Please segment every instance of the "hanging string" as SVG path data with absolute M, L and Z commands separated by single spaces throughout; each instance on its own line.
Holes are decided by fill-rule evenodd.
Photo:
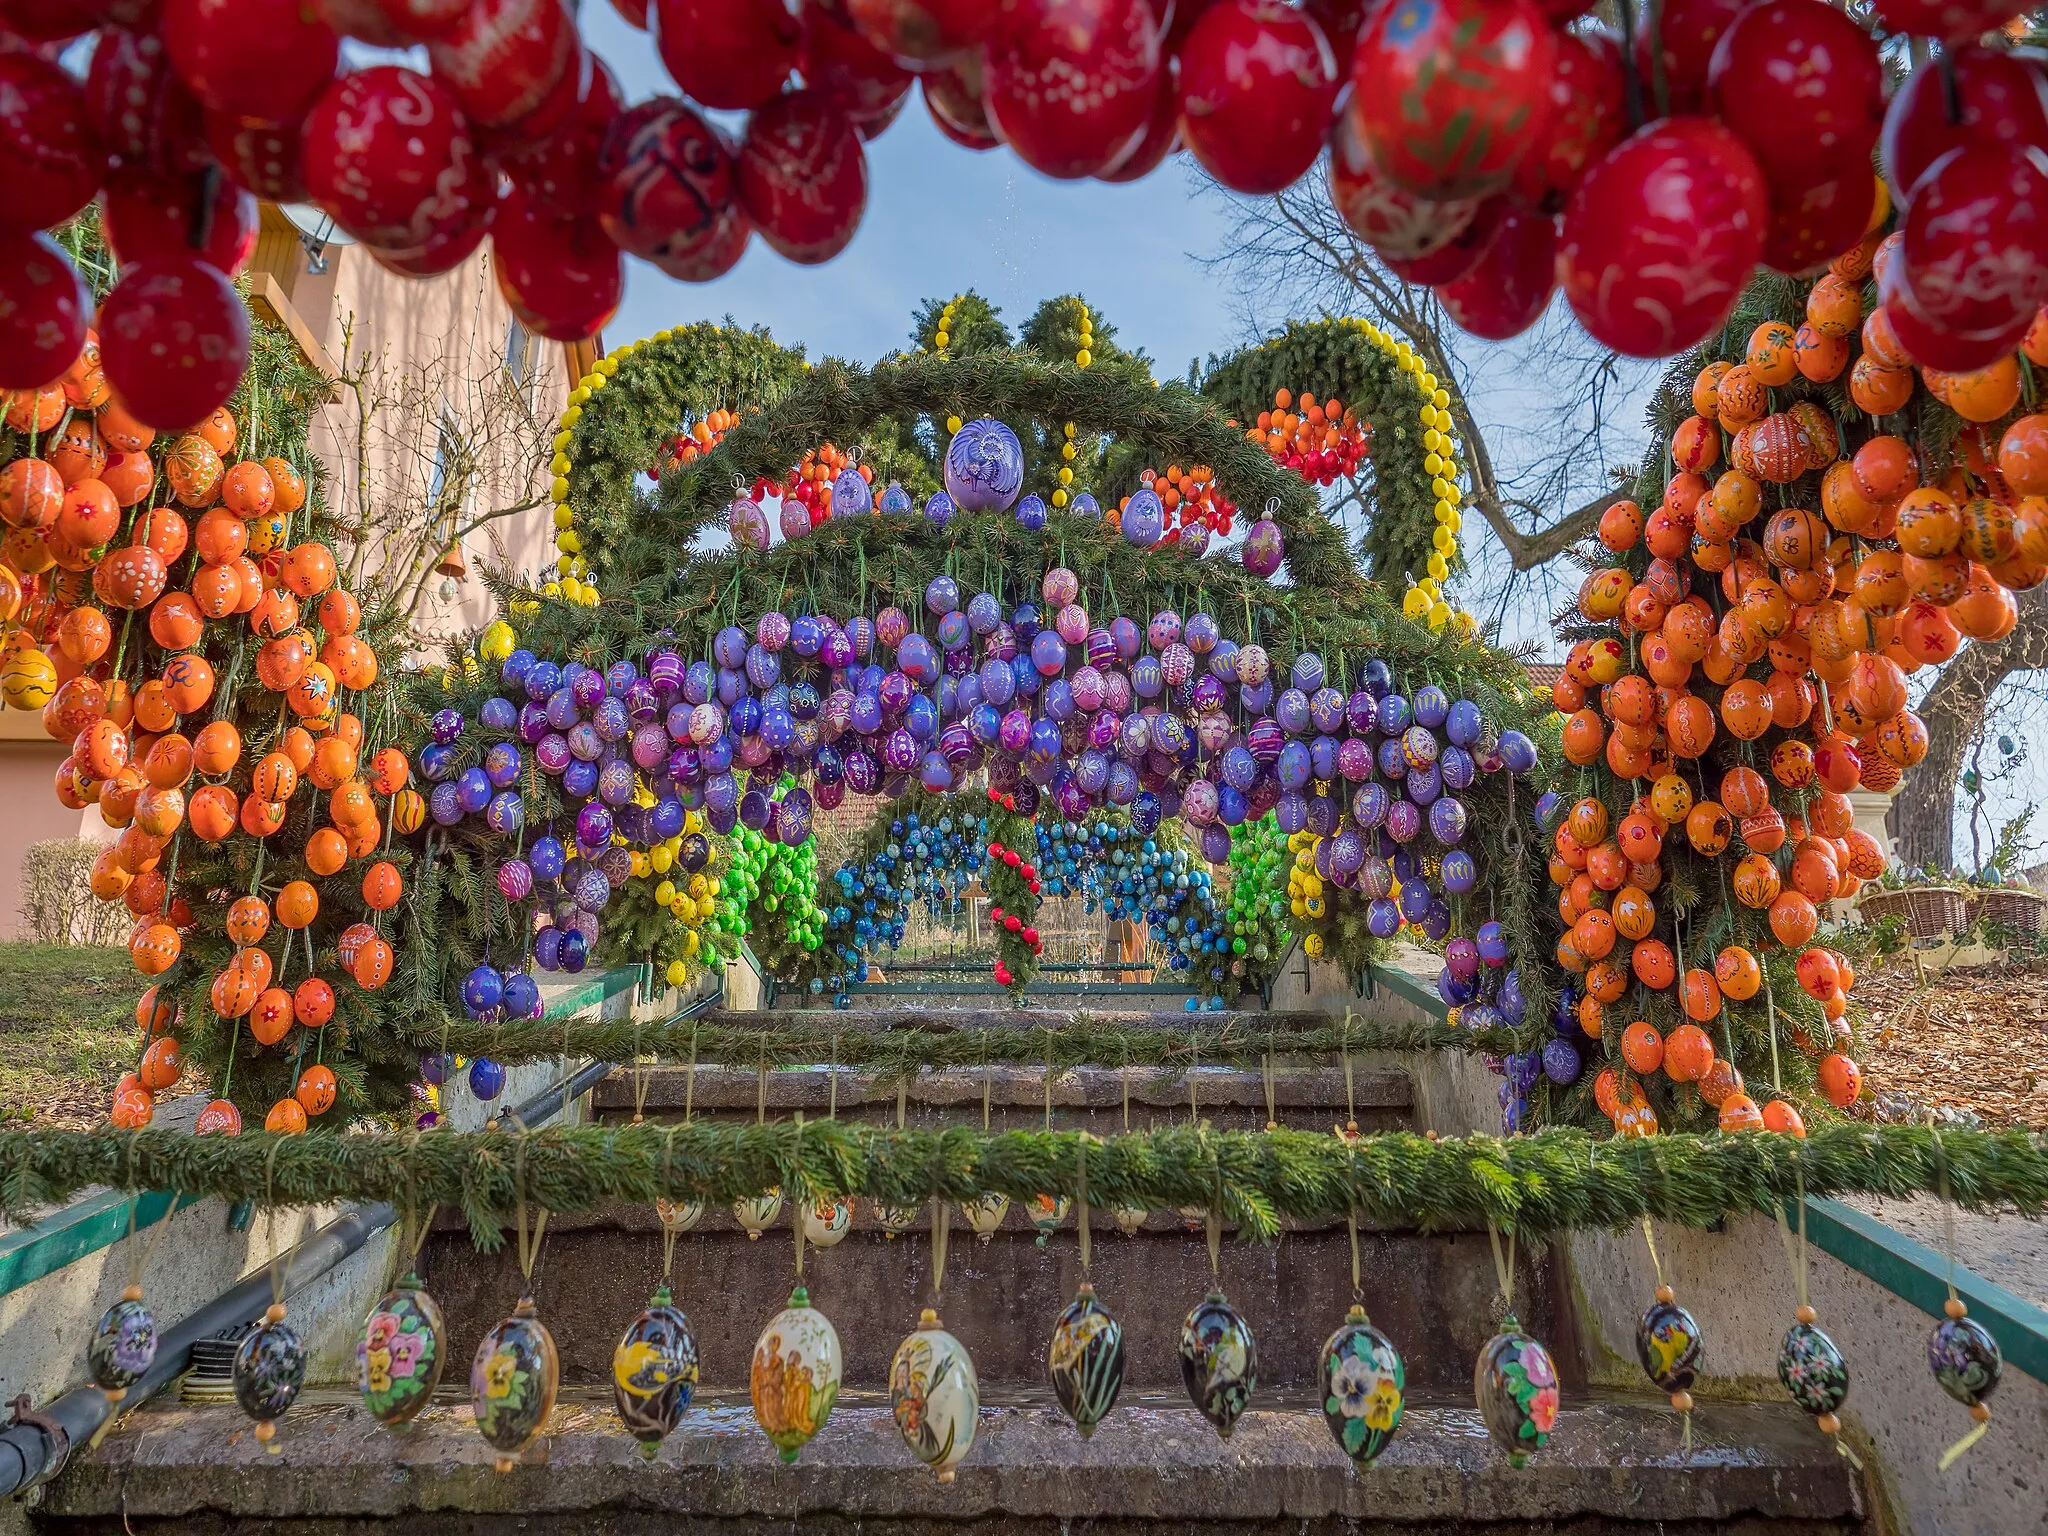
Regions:
M 1120 1079 L 1122 1106 L 1122 1129 L 1127 1135 L 1130 1130 L 1130 1113 L 1131 1097 L 1129 1065 L 1129 1044 L 1126 1038 L 1122 1047 L 1122 1061 L 1120 1067 Z
M 697 1067 L 698 1035 L 698 1025 L 693 1024 L 690 1040 L 690 1047 L 685 1092 L 685 1111 L 684 1120 L 687 1125 L 693 1117 L 694 1084 Z M 671 1147 L 673 1132 L 671 1131 Z
M 1774 998 L 1767 974 L 1765 983 L 1770 1050 L 1771 1054 L 1771 1074 L 1774 1093 L 1782 1093 Z
M 1212 1195 L 1206 1215 L 1206 1233 L 1213 1288 L 1220 1291 L 1220 1246 L 1222 1227 L 1222 1205 L 1224 1194 L 1219 1155 L 1205 1128 L 1202 1139 L 1208 1148 L 1212 1167 Z
M 1187 1075 L 1191 1124 L 1199 1124 L 1198 1089 L 1198 1075 L 1200 1067 L 1200 1036 L 1198 1032 L 1193 1032 L 1190 1037 L 1191 1064 Z
M 932 1214 L 932 1308 L 937 1309 L 942 1291 L 948 1254 L 950 1229 L 950 1208 L 944 1200 L 935 1197 L 931 1202 Z
M 634 1110 L 631 1124 L 638 1125 L 644 1122 L 644 1106 L 650 1080 L 649 1061 L 643 1054 L 642 1039 L 643 1022 L 636 1018 L 633 1064 Z
M 1513 1296 L 1516 1232 L 1510 1227 L 1504 1258 L 1500 1229 L 1489 1221 L 1488 1230 L 1504 1314 L 1510 1319 L 1514 1317 Z
M 669 1221 L 663 1219 L 660 1223 L 663 1231 L 663 1255 L 662 1284 L 667 1287 L 672 1274 L 674 1253 L 679 1232 Z M 674 1140 L 679 1127 L 672 1122 L 666 1129 L 664 1149 L 662 1188 L 667 1190 L 671 1173 Z
M 985 1059 L 982 1090 L 982 1107 L 983 1129 L 985 1133 L 989 1131 L 991 1118 L 992 1072 L 992 1063 Z
M 906 1128 L 907 1118 L 907 1078 L 899 1078 L 897 1086 L 896 1111 L 896 1121 L 899 1132 Z
M 517 1250 L 526 1299 L 531 1300 L 533 1285 L 533 1272 L 549 1217 L 548 1209 L 543 1206 L 529 1236 L 528 1221 L 528 1204 L 524 1176 L 526 1138 L 521 1136 L 515 1157 L 516 1226 Z
M 798 1109 L 794 1114 L 795 1132 L 792 1160 L 792 1182 L 794 1198 L 789 1202 L 795 1251 L 795 1271 L 797 1287 L 802 1287 L 805 1242 L 804 1217 L 809 1198 L 808 1188 L 804 1181 L 802 1170 L 802 1140 L 805 1121 L 802 1111 Z
M 1082 1132 L 1077 1143 L 1077 1177 L 1076 1200 L 1078 1221 L 1079 1259 L 1085 1278 L 1090 1267 L 1090 1226 L 1086 1171 L 1087 1147 L 1091 1138 L 1086 1132 Z
M 1359 1233 L 1356 1208 L 1347 1210 L 1346 1222 L 1350 1251 L 1352 1291 L 1354 1302 L 1362 1304 L 1362 1269 Z
M 1803 1166 L 1798 1163 L 1798 1149 L 1794 1147 L 1790 1150 L 1795 1161 L 1797 1230 L 1787 1221 L 1781 1201 L 1774 1204 L 1788 1258 L 1793 1270 L 1797 1303 L 1795 1318 L 1801 1324 L 1813 1326 L 1819 1315 L 1810 1303 L 1808 1283 L 1807 1229 Z M 1818 1415 L 1816 1422 L 1854 1469 L 1861 1472 L 1862 1462 L 1841 1439 L 1839 1420 L 1833 1413 Z
M 1358 1133 L 1355 1104 L 1355 1080 L 1354 1067 L 1349 1045 L 1353 1019 L 1352 1013 L 1347 1009 L 1343 1028 L 1342 1061 L 1345 1085 L 1347 1118 L 1344 1134 L 1348 1137 L 1355 1137 Z
M 1958 1322 L 1967 1317 L 1967 1308 L 1957 1291 L 1955 1279 L 1957 1265 L 1956 1256 L 1954 1206 L 1950 1193 L 1947 1156 L 1941 1133 L 1934 1129 L 1932 1136 L 1937 1172 L 1937 1191 L 1943 1210 L 1946 1267 L 1945 1282 L 1947 1294 L 1944 1307 L 1946 1318 Z M 1938 1470 L 1945 1472 L 1988 1432 L 1991 1416 L 1989 1405 L 1980 1399 L 1969 1406 L 1974 1426 L 1943 1452 L 1938 1461 Z
M 835 1031 L 830 1038 L 830 1061 L 828 1071 L 828 1119 L 836 1120 L 837 1087 L 838 1079 L 838 1055 L 839 1035 Z
M 764 1032 L 760 1042 L 760 1053 L 757 1063 L 757 1124 L 764 1124 L 768 1082 L 768 1070 L 766 1060 L 766 1036 Z
M 1276 1070 L 1273 1049 L 1273 1032 L 1269 1021 L 1268 1048 L 1263 1057 L 1262 1074 L 1266 1106 L 1266 1130 L 1271 1131 L 1278 1129 L 1276 1107 Z
M 1656 1280 L 1655 1297 L 1658 1302 L 1667 1305 L 1675 1305 L 1675 1291 L 1667 1282 L 1654 1236 L 1652 1219 L 1646 1214 L 1642 1219 L 1642 1229 Z M 1681 1389 L 1670 1392 L 1671 1405 L 1682 1415 L 1681 1455 L 1689 1458 L 1693 1443 L 1692 1397 L 1689 1391 Z

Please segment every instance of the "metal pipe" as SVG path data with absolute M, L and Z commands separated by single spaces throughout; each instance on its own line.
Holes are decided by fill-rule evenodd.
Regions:
M 73 1446 L 90 1441 L 112 1415 L 115 1407 L 97 1386 L 83 1386 L 63 1395 L 37 1411 L 29 1411 L 25 1398 L 17 1401 L 17 1421 L 0 1430 L 0 1498 L 11 1496 L 57 1473 Z M 175 1381 L 188 1369 L 192 1347 L 198 1340 L 259 1319 L 272 1301 L 272 1280 L 267 1269 L 248 1276 L 223 1295 L 161 1333 L 152 1366 L 128 1391 L 121 1406 L 132 1409 Z M 295 1247 L 286 1263 L 282 1289 L 287 1296 L 331 1271 L 398 1219 L 393 1205 L 379 1202 L 342 1217 Z M 528 1125 L 552 1116 L 611 1072 L 616 1064 L 594 1062 L 508 1112 L 515 1124 Z M 723 1001 L 722 987 L 682 1009 L 674 1017 L 691 1017 Z

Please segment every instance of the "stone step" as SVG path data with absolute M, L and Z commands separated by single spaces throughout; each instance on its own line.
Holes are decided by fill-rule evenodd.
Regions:
M 1483 1235 L 1365 1231 L 1359 1236 L 1364 1301 L 1404 1356 L 1409 1381 L 1417 1387 L 1467 1393 L 1475 1357 L 1500 1313 L 1490 1244 Z M 1049 1334 L 1082 1278 L 1073 1218 L 1040 1249 L 1022 1211 L 1013 1205 L 1004 1228 L 983 1244 L 955 1216 L 941 1308 L 947 1326 L 968 1346 L 983 1382 L 1010 1387 L 1042 1385 Z M 612 1350 L 661 1277 L 662 1238 L 650 1208 L 551 1220 L 535 1275 L 536 1306 L 556 1337 L 566 1382 L 608 1382 Z M 1261 1381 L 1275 1388 L 1312 1386 L 1322 1344 L 1352 1300 L 1350 1243 L 1344 1227 L 1290 1231 L 1272 1246 L 1223 1241 L 1220 1280 L 1259 1342 Z M 1126 1237 L 1099 1211 L 1091 1230 L 1091 1279 L 1125 1330 L 1127 1383 L 1137 1389 L 1181 1390 L 1177 1348 L 1181 1321 L 1211 1285 L 1205 1231 L 1189 1229 L 1174 1213 L 1154 1213 L 1149 1230 Z M 673 1289 L 690 1317 L 706 1381 L 744 1381 L 759 1330 L 784 1305 L 795 1274 L 788 1214 L 760 1241 L 749 1240 L 726 1212 L 713 1212 L 676 1243 Z M 892 1239 L 865 1222 L 830 1250 L 805 1249 L 804 1282 L 840 1334 L 849 1387 L 884 1385 L 895 1347 L 929 1297 L 929 1225 Z M 519 1297 L 520 1277 L 510 1241 L 498 1254 L 479 1253 L 464 1230 L 443 1228 L 430 1236 L 419 1269 L 448 1322 L 452 1360 L 465 1360 Z M 1524 1326 L 1551 1345 L 1569 1383 L 1577 1361 L 1551 1256 L 1539 1250 L 1519 1264 L 1516 1305 Z
M 1297 1129 L 1330 1129 L 1351 1119 L 1366 1133 L 1410 1128 L 1413 1103 L 1411 1078 L 1399 1068 L 1354 1066 L 1348 1091 L 1342 1067 L 1276 1065 L 1269 1085 L 1263 1072 L 1191 1063 L 1185 1068 L 1087 1066 L 1055 1072 L 1049 1093 L 1053 1127 L 1113 1135 L 1128 1123 L 1135 1130 L 1200 1117 L 1220 1129 L 1261 1130 L 1269 1120 Z M 602 1119 L 628 1118 L 639 1106 L 649 1118 L 676 1118 L 684 1113 L 726 1119 L 793 1113 L 893 1123 L 899 1107 L 898 1084 L 856 1068 L 825 1064 L 759 1070 L 666 1064 L 616 1070 L 593 1091 L 593 1107 Z M 901 1085 L 905 1124 L 923 1127 L 976 1122 L 986 1102 L 992 1129 L 1038 1129 L 1045 1124 L 1049 1102 L 1044 1067 L 994 1065 L 930 1070 Z
M 1048 1403 L 985 1401 L 974 1446 L 951 1485 L 940 1484 L 902 1445 L 886 1401 L 849 1391 L 795 1466 L 781 1465 L 739 1394 L 701 1399 L 648 1462 L 598 1394 L 565 1393 L 545 1432 L 510 1473 L 499 1474 L 465 1404 L 437 1401 L 403 1437 L 384 1430 L 349 1396 L 310 1392 L 283 1422 L 278 1455 L 266 1455 L 235 1408 L 153 1404 L 133 1414 L 95 1450 L 81 1450 L 36 1510 L 36 1529 L 77 1535 L 338 1536 L 374 1527 L 380 1536 L 667 1536 L 672 1533 L 928 1536 L 957 1532 L 1072 1536 L 1166 1530 L 1252 1536 L 1395 1531 L 1443 1536 L 1523 1530 L 1587 1536 L 1842 1535 L 1867 1529 L 1850 1467 L 1791 1405 L 1704 1403 L 1687 1454 L 1670 1410 L 1634 1400 L 1568 1402 L 1547 1447 L 1516 1471 L 1491 1443 L 1471 1405 L 1411 1406 L 1391 1444 L 1371 1468 L 1354 1472 L 1312 1404 L 1253 1409 L 1225 1443 L 1191 1409 L 1147 1401 L 1130 1391 L 1088 1441 Z

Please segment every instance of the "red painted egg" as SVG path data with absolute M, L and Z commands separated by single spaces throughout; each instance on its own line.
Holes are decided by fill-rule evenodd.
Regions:
M 1392 257 L 1381 252 L 1381 261 L 1402 281 L 1421 286 L 1440 287 L 1455 283 L 1471 274 L 1490 249 L 1500 233 L 1505 216 L 1513 209 L 1528 206 L 1508 192 L 1486 199 L 1466 227 L 1447 244 L 1428 255 L 1410 260 Z
M 579 45 L 574 22 L 559 0 L 476 0 L 452 28 L 427 44 L 434 77 L 446 86 L 474 127 L 497 128 L 521 122 L 542 107 L 557 89 L 575 59 Z M 573 93 L 563 105 L 562 118 L 574 104 Z
M 953 142 L 978 152 L 999 147 L 1002 141 L 989 118 L 979 86 L 979 65 L 968 71 L 953 67 L 938 68 L 921 76 L 922 92 L 928 112 L 941 133 Z M 1176 96 L 1174 116 L 1178 118 Z
M 1434 290 L 1451 318 L 1468 333 L 1490 340 L 1504 340 L 1528 330 L 1544 314 L 1556 285 L 1558 233 L 1554 215 L 1517 205 L 1500 214 L 1498 231 L 1484 255 L 1464 277 Z
M 171 178 L 145 172 L 119 171 L 110 180 L 103 199 L 103 234 L 119 260 L 124 264 L 161 257 L 195 256 L 232 276 L 241 270 L 254 252 L 257 233 L 257 199 L 222 178 L 189 177 Z M 195 249 L 190 238 L 194 230 L 205 230 L 205 243 Z
M 1824 0 L 1761 0 L 1740 15 L 1715 47 L 1709 71 L 1709 94 L 1714 113 L 1752 152 L 1773 187 L 1788 192 L 1866 169 L 1885 116 L 1884 76 L 1875 41 L 1864 28 Z
M 400 38 L 426 41 L 445 35 L 456 27 L 470 8 L 471 0 L 367 0 L 368 4 L 381 14 L 387 27 Z
M 39 390 L 62 377 L 85 346 L 92 307 L 90 292 L 64 252 L 46 234 L 0 234 L 0 390 Z
M 394 66 L 380 65 L 345 75 L 327 90 L 306 119 L 300 168 L 312 197 L 348 232 L 366 244 L 394 253 L 421 250 L 437 230 L 461 225 L 494 196 L 494 179 L 480 155 L 467 120 L 448 87 L 435 78 Z
M 1559 252 L 1559 272 L 1566 296 L 1587 332 L 1615 351 L 1646 358 L 1669 356 L 1706 338 L 1730 313 L 1761 253 L 1769 208 L 1763 178 L 1747 148 L 1723 126 L 1705 118 L 1680 118 L 1649 124 L 1596 163 L 1566 204 Z
M 1955 41 L 1975 38 L 2008 22 L 2027 9 L 2026 0 L 1877 0 L 1874 9 L 1887 30 Z
M 1550 108 L 1540 139 L 1518 166 L 1514 185 L 1525 200 L 1536 204 L 1550 198 L 1555 206 L 1575 188 L 1592 164 L 1620 141 L 1626 124 L 1626 84 L 1619 45 L 1609 33 L 1598 30 L 1584 35 L 1560 31 L 1556 41 L 1556 64 L 1549 88 Z
M 201 104 L 172 66 L 161 36 L 154 30 L 143 32 L 112 26 L 101 33 L 95 45 L 85 85 L 86 104 L 96 137 L 115 164 L 172 174 L 204 171 L 209 159 Z
M 0 181 L 0 228 L 25 233 L 61 223 L 82 209 L 98 190 L 106 171 L 106 154 L 93 129 L 83 92 L 70 76 L 54 64 L 27 53 L 0 53 L 0 164 L 6 167 Z
M 1753 0 L 1664 0 L 1652 15 L 1654 26 L 1648 20 L 1638 28 L 1635 44 L 1637 71 L 1650 115 L 1697 115 L 1706 105 L 1708 73 L 1717 44 Z
M 654 30 L 664 66 L 685 94 L 704 106 L 721 110 L 760 107 L 780 95 L 791 73 L 803 67 L 806 48 L 806 12 L 790 0 L 656 0 L 653 9 Z
M 1375 162 L 1394 183 L 1419 196 L 1435 199 L 1478 196 L 1502 189 L 1544 127 L 1556 54 L 1555 35 L 1533 0 L 1390 0 L 1373 15 L 1360 38 L 1353 63 L 1351 110 Z
M 1157 78 L 1151 119 L 1142 137 L 1111 167 L 1097 174 L 1096 179 L 1115 184 L 1127 184 L 1141 180 L 1181 148 L 1179 68 L 1176 59 L 1166 58 Z
M 249 361 L 250 323 L 248 311 L 223 272 L 191 257 L 144 261 L 126 269 L 102 306 L 99 324 L 103 367 L 107 381 L 125 409 L 143 423 L 161 430 L 183 430 L 227 402 Z
M 1114 168 L 1149 128 L 1162 56 L 1155 14 L 1146 0 L 1015 0 L 998 14 L 982 56 L 983 97 L 992 127 L 1029 166 L 1058 179 L 1076 179 Z
M 820 6 L 808 11 L 808 49 L 803 71 L 806 84 L 840 106 L 859 125 L 888 121 L 910 89 L 913 76 L 860 32 Z
M 682 275 L 703 266 L 707 255 L 723 256 L 744 249 L 750 222 L 738 204 L 734 157 L 720 132 L 682 100 L 670 96 L 635 105 L 615 118 L 595 168 L 603 183 L 596 214 L 606 233 L 621 249 Z
M 1765 264 L 1787 274 L 1811 273 L 1861 241 L 1874 210 L 1878 184 L 1868 169 L 1852 169 L 1840 178 L 1813 184 L 1790 194 L 1771 193 L 1768 229 L 1762 259 Z
M 1976 340 L 2003 333 L 2048 301 L 2048 156 L 2039 150 L 1986 144 L 1948 151 L 1925 173 L 1903 217 L 1898 257 L 1889 270 L 1913 314 L 1933 329 Z M 1937 363 L 1945 371 L 1966 371 Z
M 269 125 L 245 122 L 223 114 L 206 112 L 204 123 L 206 142 L 229 177 L 240 186 L 262 198 L 276 202 L 304 202 L 311 197 L 300 175 L 302 147 L 299 123 Z
M 996 8 L 986 0 L 845 0 L 844 9 L 853 26 L 873 45 L 907 69 L 919 70 L 956 62 L 985 39 Z
M 379 48 L 403 48 L 408 40 L 396 27 L 376 0 L 311 0 L 315 13 L 340 36 L 355 39 Z
M 1414 261 L 1445 248 L 1473 223 L 1482 199 L 1465 198 L 1436 201 L 1420 198 L 1396 185 L 1380 171 L 1349 109 L 1338 112 L 1331 126 L 1327 174 L 1334 207 L 1349 228 L 1387 259 Z
M 164 40 L 176 70 L 205 106 L 231 115 L 268 122 L 285 122 L 301 117 L 333 79 L 339 57 L 339 37 L 300 0 L 165 0 L 162 25 Z
M 1956 117 L 1950 115 L 1950 88 L 1943 67 L 1932 62 L 1917 69 L 1893 98 L 1882 132 L 1882 160 L 1899 201 L 1903 204 L 1930 166 L 1948 150 L 1974 144 L 2048 146 L 2048 83 L 2039 64 L 2029 55 L 1971 45 L 1944 51 L 1952 80 Z
M 573 113 L 551 136 L 539 143 L 504 155 L 500 162 L 507 176 L 530 196 L 559 216 L 585 216 L 594 212 L 600 195 L 597 171 L 598 157 L 620 105 L 616 84 L 607 66 L 591 55 L 588 73 L 579 81 L 581 93 Z
M 418 245 L 392 250 L 366 244 L 364 248 L 382 267 L 404 276 L 419 278 L 441 275 L 460 265 L 479 247 L 492 226 L 497 205 L 478 200 L 450 217 L 449 221 L 432 229 Z
M 574 341 L 594 336 L 616 311 L 623 294 L 623 263 L 617 248 L 593 221 L 557 219 L 516 189 L 502 202 L 493 228 L 494 264 L 499 289 L 526 328 L 553 340 Z
M 1191 153 L 1226 188 L 1252 195 L 1272 195 L 1291 185 L 1313 165 L 1325 139 L 1339 83 L 1334 55 L 1319 25 L 1307 13 L 1275 0 L 1224 0 L 1203 13 L 1178 51 L 1182 138 Z
M 859 226 L 867 198 L 867 165 L 860 139 L 846 116 L 809 90 L 786 94 L 752 114 L 737 156 L 737 184 L 741 204 L 770 246 L 789 259 L 806 265 L 825 262 L 845 248 Z
M 2005 331 L 1971 335 L 1935 327 L 1919 314 L 1903 284 L 1904 273 L 1896 263 L 1891 282 L 1880 286 L 1890 336 L 1911 363 L 1944 373 L 1970 373 L 1989 366 L 2012 353 L 2024 339 L 2033 321 L 2029 315 L 2016 318 Z

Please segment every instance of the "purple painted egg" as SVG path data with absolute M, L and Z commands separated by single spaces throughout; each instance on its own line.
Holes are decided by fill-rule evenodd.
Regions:
M 1473 856 L 1460 848 L 1446 854 L 1441 865 L 1440 877 L 1446 891 L 1458 895 L 1467 894 L 1476 887 L 1478 880 L 1478 868 Z M 1439 804 L 1453 803 L 1440 800 Z
M 1460 842 L 1467 829 L 1468 816 L 1463 804 L 1451 796 L 1435 800 L 1429 807 L 1428 822 L 1432 836 L 1442 845 L 1449 847 Z
M 1399 909 L 1391 899 L 1381 897 L 1373 900 L 1368 904 L 1367 921 L 1368 930 L 1373 936 L 1383 939 L 1390 939 L 1398 933 L 1402 921 Z
M 1401 736 L 1403 759 L 1412 771 L 1426 768 L 1436 763 L 1439 747 L 1434 732 L 1419 723 L 1408 728 Z
M 753 552 L 765 551 L 769 546 L 770 534 L 766 513 L 760 504 L 750 499 L 741 498 L 730 502 L 727 509 L 728 533 L 736 547 Z
M 938 491 L 929 497 L 923 508 L 923 515 L 934 527 L 942 529 L 951 521 L 957 509 L 954 499 L 944 491 Z
M 501 894 L 509 903 L 524 900 L 531 892 L 534 884 L 532 869 L 524 859 L 514 858 L 501 863 L 496 874 L 496 881 Z
M 868 515 L 874 508 L 873 495 L 868 481 L 859 471 L 857 466 L 849 465 L 832 482 L 831 516 L 835 519 Z
M 1423 816 L 1419 807 L 1404 798 L 1391 801 L 1387 811 L 1385 822 L 1387 832 L 1397 843 L 1406 844 L 1418 835 L 1422 826 Z
M 1148 548 L 1158 542 L 1164 528 L 1165 509 L 1157 494 L 1148 487 L 1141 487 L 1127 499 L 1119 516 L 1120 530 L 1127 543 L 1140 548 Z
M 1270 518 L 1260 518 L 1248 532 L 1241 553 L 1245 569 L 1253 575 L 1262 579 L 1270 578 L 1277 573 L 1283 563 L 1285 551 L 1284 540 L 1279 525 Z
M 1178 614 L 1170 610 L 1162 610 L 1154 615 L 1148 626 L 1147 639 L 1153 650 L 1162 653 L 1181 638 L 1182 622 Z
M 1306 735 L 1312 722 L 1308 697 L 1299 690 L 1291 687 L 1280 693 L 1274 708 L 1274 716 L 1284 731 L 1293 736 Z
M 942 473 L 946 490 L 960 509 L 969 512 L 1005 510 L 1016 504 L 1024 475 L 1024 452 L 1015 431 L 1002 422 L 989 416 L 965 422 L 947 445 Z

